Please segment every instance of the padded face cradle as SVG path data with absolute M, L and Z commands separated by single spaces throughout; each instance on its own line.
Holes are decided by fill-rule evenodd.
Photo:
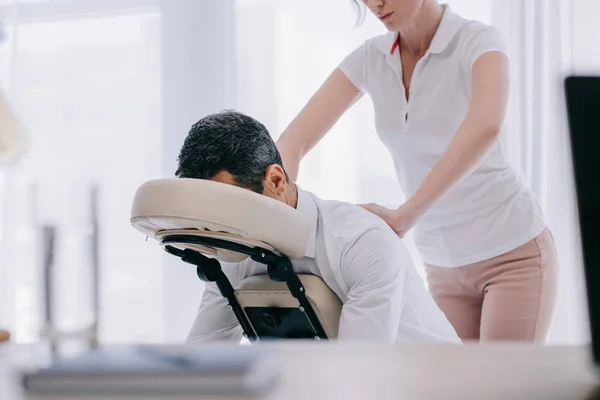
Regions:
M 140 186 L 135 194 L 130 221 L 135 229 L 150 237 L 158 240 L 168 234 L 179 234 L 215 237 L 233 242 L 275 251 L 292 259 L 304 258 L 308 239 L 308 223 L 298 211 L 284 203 L 239 187 L 208 180 L 170 178 L 149 181 Z M 214 247 L 184 244 L 177 244 L 176 247 L 189 248 L 225 262 L 239 262 L 246 258 L 246 255 Z

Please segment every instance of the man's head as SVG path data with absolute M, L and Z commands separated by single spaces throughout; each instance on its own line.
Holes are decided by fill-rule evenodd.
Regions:
M 206 116 L 193 125 L 179 154 L 176 176 L 183 178 L 206 179 L 234 185 L 283 201 L 290 204 L 291 194 L 294 188 L 289 184 L 278 149 L 265 126 L 251 117 L 235 111 L 230 110 Z

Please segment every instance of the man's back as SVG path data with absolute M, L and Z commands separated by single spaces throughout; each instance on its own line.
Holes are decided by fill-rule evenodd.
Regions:
M 359 207 L 348 203 L 322 200 L 310 193 L 299 188 L 297 209 L 306 219 L 309 224 L 309 236 L 305 257 L 292 261 L 295 271 L 300 274 L 310 274 L 318 276 L 333 290 L 344 304 L 338 336 L 340 340 L 367 340 L 389 342 L 405 341 L 412 342 L 460 342 L 451 325 L 426 290 L 423 282 L 416 270 L 410 254 L 405 245 L 381 219 Z M 190 342 L 215 340 L 241 337 L 241 333 L 231 312 L 226 309 L 226 302 L 212 285 L 207 286 L 198 315 L 188 338 Z M 266 274 L 266 266 L 248 259 L 240 264 L 222 266 L 233 286 L 249 276 Z
M 315 260 L 326 284 L 335 292 L 343 303 L 348 302 L 348 295 L 351 291 L 348 282 L 354 280 L 356 284 L 360 284 L 355 277 L 356 273 L 348 266 L 354 263 L 348 255 L 361 252 L 363 261 L 358 263 L 359 268 L 378 260 L 374 265 L 392 271 L 400 271 L 402 285 L 398 288 L 390 288 L 389 293 L 401 304 L 396 342 L 460 342 L 454 329 L 426 289 L 424 283 L 416 269 L 411 254 L 403 242 L 382 219 L 358 206 L 343 202 L 322 200 L 313 194 L 306 192 L 312 199 L 318 211 Z M 373 296 L 373 314 L 377 313 L 377 296 Z M 370 293 L 366 292 L 365 297 L 370 298 Z M 373 287 L 373 292 L 379 291 Z

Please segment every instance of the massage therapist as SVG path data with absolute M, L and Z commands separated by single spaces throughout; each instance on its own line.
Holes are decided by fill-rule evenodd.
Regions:
M 388 33 L 368 39 L 341 62 L 279 138 L 277 143 L 285 166 L 292 179 L 296 180 L 301 159 L 320 141 L 345 111 L 364 95 L 368 95 L 373 103 L 376 132 L 392 156 L 398 180 L 408 199 L 396 209 L 388 209 L 376 204 L 363 205 L 366 209 L 382 218 L 402 237 L 414 227 L 416 246 L 425 264 L 428 285 L 433 296 L 463 340 L 497 341 L 502 340 L 542 342 L 547 334 L 555 303 L 558 266 L 555 245 L 537 201 L 523 181 L 507 162 L 499 142 L 503 129 L 509 89 L 509 63 L 503 38 L 496 29 L 479 22 L 467 20 L 436 0 L 355 0 L 358 6 L 365 6 L 387 27 Z

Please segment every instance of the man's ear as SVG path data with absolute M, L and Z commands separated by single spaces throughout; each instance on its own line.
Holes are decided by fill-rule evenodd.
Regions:
M 264 187 L 265 195 L 273 195 L 277 197 L 284 197 L 285 195 L 287 181 L 285 173 L 282 167 L 277 164 L 273 164 L 268 167 L 266 171 L 263 185 Z

